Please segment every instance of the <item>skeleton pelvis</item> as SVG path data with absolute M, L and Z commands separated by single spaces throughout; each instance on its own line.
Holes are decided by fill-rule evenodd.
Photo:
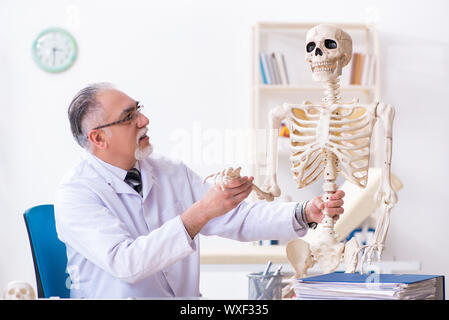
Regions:
M 329 273 L 334 271 L 339 265 L 342 259 L 344 248 L 344 244 L 342 243 L 329 244 L 325 243 L 327 244 L 322 244 L 322 246 L 316 250 L 312 252 L 313 258 L 317 261 L 320 268 L 324 273 Z
M 321 271 L 328 273 L 333 272 L 339 265 L 342 260 L 344 248 L 344 244 L 337 241 L 334 231 L 328 228 L 323 228 L 320 224 L 316 230 L 309 230 L 307 234 L 303 239 L 309 243 L 312 257 L 314 261 L 318 263 Z

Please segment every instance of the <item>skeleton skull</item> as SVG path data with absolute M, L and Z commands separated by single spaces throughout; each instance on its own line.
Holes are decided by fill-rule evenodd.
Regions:
M 348 64 L 352 55 L 352 39 L 348 34 L 336 26 L 330 25 L 320 24 L 309 30 L 306 36 L 306 45 L 305 49 L 306 53 L 306 61 L 310 64 L 312 72 L 313 80 L 318 81 L 323 81 L 334 80 L 340 76 L 342 71 L 342 68 Z
M 36 299 L 36 296 L 33 288 L 28 283 L 19 281 L 13 281 L 8 283 L 4 293 L 4 299 L 17 300 L 32 300 Z

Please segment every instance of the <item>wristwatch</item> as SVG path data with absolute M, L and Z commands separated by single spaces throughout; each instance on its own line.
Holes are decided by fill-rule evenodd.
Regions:
M 306 222 L 307 221 L 306 214 L 306 207 L 308 203 L 308 201 L 305 201 L 301 203 L 298 203 L 295 209 L 295 214 L 297 221 L 302 221 Z M 317 223 L 315 222 L 309 222 L 311 223 L 307 223 L 307 224 L 310 229 L 314 229 L 317 227 Z

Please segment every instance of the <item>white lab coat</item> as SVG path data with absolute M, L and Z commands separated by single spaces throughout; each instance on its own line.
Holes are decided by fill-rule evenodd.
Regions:
M 62 181 L 55 198 L 55 214 L 58 237 L 67 245 L 68 268 L 72 281 L 70 297 L 103 298 L 152 297 L 199 297 L 199 240 L 197 235 L 192 241 L 180 218 L 180 214 L 201 198 L 211 186 L 202 184 L 201 178 L 182 163 L 154 155 L 138 162 L 142 176 L 143 192 L 142 197 L 124 182 L 126 171 L 106 163 L 86 152 L 81 161 Z M 211 220 L 200 232 L 204 235 L 216 235 L 243 241 L 266 239 L 289 239 L 305 235 L 308 226 L 303 222 L 298 223 L 294 217 L 295 203 L 242 202 L 237 208 L 220 217 Z

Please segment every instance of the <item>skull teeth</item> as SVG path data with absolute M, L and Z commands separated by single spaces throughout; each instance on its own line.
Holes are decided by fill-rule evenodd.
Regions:
M 332 71 L 334 69 L 332 68 L 314 68 L 313 71 L 316 72 L 328 71 Z
M 325 62 L 318 62 L 312 63 L 312 72 L 317 72 L 332 71 L 334 70 L 336 66 L 335 63 L 331 62 L 323 61 Z

